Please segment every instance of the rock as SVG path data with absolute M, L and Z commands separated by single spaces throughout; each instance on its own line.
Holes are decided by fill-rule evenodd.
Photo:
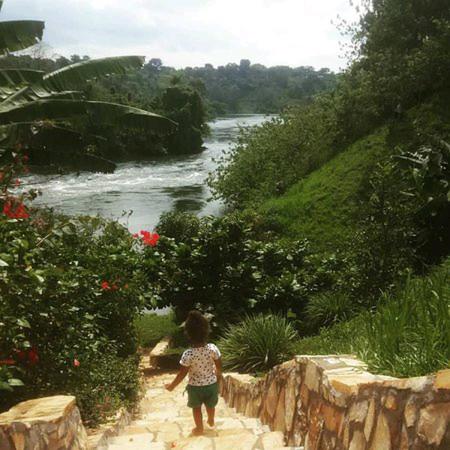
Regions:
M 278 431 L 285 432 L 286 428 L 285 419 L 285 388 L 283 387 L 280 392 L 277 407 L 273 424 L 273 427 L 272 427 L 274 431 Z
M 388 421 L 384 413 L 380 413 L 378 417 L 377 423 L 375 431 L 370 448 L 370 450 L 391 450 L 392 448 L 391 438 L 389 426 Z
M 429 405 L 421 410 L 418 423 L 418 435 L 425 440 L 428 444 L 438 446 L 440 445 L 446 431 L 450 418 L 450 403 L 437 403 Z
M 396 395 L 392 392 L 389 392 L 385 399 L 384 400 L 384 407 L 390 410 L 396 410 L 398 406 L 398 403 Z
M 297 384 L 295 374 L 294 372 L 291 372 L 286 385 L 285 396 L 285 419 L 286 429 L 289 433 L 293 427 L 293 421 L 295 412 L 296 402 L 296 386 Z
M 350 450 L 361 450 L 365 449 L 366 445 L 366 440 L 365 440 L 363 432 L 359 430 L 356 430 L 353 434 L 353 436 L 349 447 L 347 448 Z
M 363 422 L 367 416 L 369 403 L 366 399 L 362 401 L 353 403 L 350 409 L 349 414 L 349 419 L 350 421 L 359 422 Z
M 407 427 L 409 428 L 414 426 L 417 419 L 418 413 L 418 408 L 413 399 L 411 397 L 406 404 L 405 406 L 404 413 L 404 418 L 406 426 Z
M 277 448 L 282 448 L 284 445 L 284 440 L 283 433 L 281 432 L 273 432 L 265 434 L 261 437 L 261 440 L 262 450 L 271 450 Z
M 274 415 L 277 407 L 278 399 L 278 392 L 276 380 L 274 379 L 271 384 L 267 393 L 267 396 L 265 402 L 265 407 L 266 411 L 272 419 Z
M 311 361 L 309 361 L 306 367 L 305 379 L 304 382 L 308 389 L 313 391 L 318 392 L 319 388 L 319 377 L 317 371 L 316 365 Z
M 375 400 L 371 399 L 369 406 L 365 424 L 364 427 L 364 434 L 367 441 L 369 441 L 373 426 L 375 417 Z
M 450 369 L 446 369 L 446 370 L 437 371 L 434 383 L 434 388 L 437 389 L 445 389 L 450 390 Z

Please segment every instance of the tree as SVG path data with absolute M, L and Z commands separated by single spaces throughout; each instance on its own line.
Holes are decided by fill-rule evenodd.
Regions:
M 18 140 L 29 141 L 44 129 L 47 137 L 47 143 L 51 143 L 53 129 L 60 137 L 66 129 L 69 136 L 75 132 L 69 128 L 71 123 L 82 118 L 113 126 L 118 124 L 129 127 L 150 129 L 156 133 L 167 134 L 173 131 L 176 126 L 174 122 L 162 116 L 140 109 L 115 103 L 88 101 L 80 88 L 89 80 L 113 74 L 125 74 L 128 70 L 142 67 L 145 58 L 138 56 L 124 56 L 91 60 L 85 57 L 75 58 L 76 62 L 49 73 L 37 70 L 15 68 L 0 70 L 0 126 L 3 126 L 3 134 L 0 146 L 3 150 L 0 156 L 9 158 Z M 11 22 L 0 22 L 0 55 L 7 55 L 12 51 L 24 49 L 41 41 L 45 22 L 31 21 L 13 21 Z M 80 149 L 84 146 L 80 135 Z M 0 1 L 0 8 L 4 2 Z

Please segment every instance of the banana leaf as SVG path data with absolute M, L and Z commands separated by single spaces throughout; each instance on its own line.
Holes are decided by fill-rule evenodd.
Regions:
M 118 57 L 112 57 L 83 61 L 69 65 L 50 73 L 46 74 L 43 79 L 44 87 L 48 87 L 49 89 L 60 90 L 75 88 L 83 85 L 87 81 L 95 79 L 99 77 L 115 74 L 123 74 L 132 69 L 140 68 L 144 62 L 144 57 L 140 56 L 120 56 Z
M 39 70 L 25 69 L 20 69 L 12 68 L 10 69 L 0 69 L 0 87 L 22 85 L 30 83 L 36 83 L 42 80 L 45 72 Z
M 80 91 L 65 91 L 59 92 L 47 90 L 38 84 L 35 85 L 11 88 L 12 87 L 0 87 L 0 98 L 1 102 L 0 107 L 4 108 L 14 105 L 19 105 L 27 102 L 48 99 L 64 99 L 79 100 L 84 98 L 84 93 Z
M 96 123 L 145 129 L 150 130 L 159 134 L 167 134 L 176 130 L 177 124 L 169 119 L 159 115 L 143 110 L 136 108 L 113 103 L 77 100 L 40 100 L 0 109 L 0 125 L 6 125 L 13 124 L 17 122 L 28 122 L 48 120 L 67 120 L 79 116 L 87 115 L 92 122 Z
M 42 39 L 45 23 L 41 21 L 21 20 L 23 21 L 6 21 L 0 22 L 0 54 L 4 55 L 8 53 L 20 50 L 25 49 L 38 43 Z

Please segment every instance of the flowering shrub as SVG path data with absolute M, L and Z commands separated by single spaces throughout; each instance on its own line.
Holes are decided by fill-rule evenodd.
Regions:
M 23 399 L 56 393 L 71 393 L 78 396 L 84 419 L 96 421 L 121 404 L 135 398 L 138 388 L 137 361 L 129 356 L 135 354 L 137 344 L 134 326 L 134 318 L 147 301 L 146 277 L 141 270 L 142 252 L 126 229 L 117 223 L 95 218 L 70 218 L 56 215 L 50 211 L 33 209 L 25 204 L 34 193 L 17 196 L 14 190 L 18 171 L 23 170 L 23 160 L 16 158 L 1 169 L 0 226 L 0 354 L 0 411 Z M 119 371 L 123 371 L 126 360 L 129 376 L 126 383 L 122 383 Z M 95 379 L 90 375 L 94 370 L 96 374 Z

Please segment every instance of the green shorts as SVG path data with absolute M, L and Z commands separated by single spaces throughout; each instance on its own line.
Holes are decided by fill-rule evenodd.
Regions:
M 213 384 L 204 386 L 197 386 L 187 385 L 186 389 L 188 394 L 188 402 L 187 406 L 191 408 L 197 408 L 204 404 L 208 408 L 213 408 L 217 405 L 219 396 L 218 393 L 218 383 Z

